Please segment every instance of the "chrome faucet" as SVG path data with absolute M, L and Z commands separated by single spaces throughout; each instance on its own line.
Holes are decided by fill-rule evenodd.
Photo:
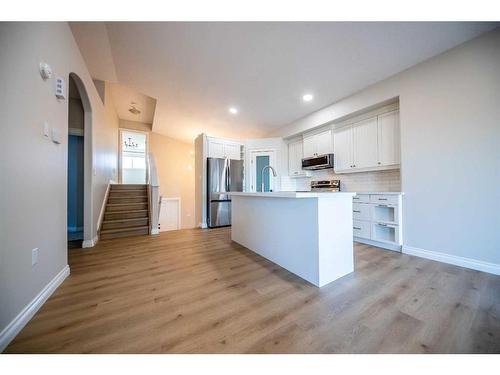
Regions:
M 272 172 L 274 177 L 278 176 L 275 170 L 272 166 L 268 165 L 264 167 L 263 166 L 261 173 L 261 192 L 264 192 L 265 187 L 264 178 L 264 172 L 266 168 L 270 169 Z M 271 192 L 271 189 L 270 190 Z

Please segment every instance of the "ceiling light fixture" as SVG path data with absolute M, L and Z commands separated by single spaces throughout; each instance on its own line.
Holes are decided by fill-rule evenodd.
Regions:
M 311 94 L 306 94 L 304 95 L 303 95 L 302 99 L 304 100 L 302 101 L 309 102 L 313 100 L 313 95 Z
M 230 113 L 234 115 L 238 114 L 238 109 L 234 107 L 230 107 L 229 110 Z
M 131 108 L 129 108 L 129 112 L 130 112 L 135 115 L 137 115 L 141 113 L 141 111 L 135 107 L 136 103 L 135 102 L 131 102 Z

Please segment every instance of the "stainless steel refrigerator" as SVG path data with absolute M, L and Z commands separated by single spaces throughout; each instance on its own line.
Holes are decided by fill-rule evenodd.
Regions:
M 231 225 L 231 199 L 227 192 L 239 192 L 243 191 L 243 160 L 236 160 L 217 158 L 207 158 L 207 223 L 210 228 L 225 226 Z

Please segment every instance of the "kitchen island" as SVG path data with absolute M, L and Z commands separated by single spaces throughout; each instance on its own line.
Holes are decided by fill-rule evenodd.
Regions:
M 317 286 L 321 287 L 353 271 L 353 235 L 352 198 L 355 193 L 339 192 L 235 192 L 231 194 L 232 204 L 232 240 L 242 245 Z

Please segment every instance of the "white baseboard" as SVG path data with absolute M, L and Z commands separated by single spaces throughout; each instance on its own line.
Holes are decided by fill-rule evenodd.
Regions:
M 0 352 L 2 352 L 8 345 L 25 326 L 46 301 L 66 278 L 70 273 L 70 269 L 68 265 L 66 265 L 44 288 L 5 328 L 0 333 Z
M 413 247 L 404 245 L 402 251 L 402 252 L 406 254 L 424 258 L 437 261 L 462 267 L 476 270 L 497 275 L 500 275 L 500 264 L 491 263 L 473 259 L 469 258 L 452 255 Z
M 98 237 L 97 235 L 91 240 L 84 240 L 82 243 L 82 248 L 90 248 L 96 245 L 98 241 Z
M 393 251 L 400 252 L 401 252 L 401 245 L 392 244 L 383 242 L 375 241 L 358 237 L 354 237 L 353 240 L 360 243 L 367 244 L 373 246 L 382 248 Z

